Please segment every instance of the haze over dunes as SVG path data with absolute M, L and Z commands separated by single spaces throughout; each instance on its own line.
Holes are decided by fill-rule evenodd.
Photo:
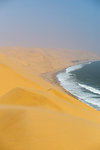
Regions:
M 67 150 L 100 150 L 100 112 L 97 111 L 80 102 L 72 97 L 66 94 L 56 83 L 52 84 L 54 80 L 53 77 L 55 72 L 64 68 L 77 62 L 87 61 L 91 59 L 99 59 L 99 57 L 91 53 L 88 53 L 77 51 L 72 52 L 71 50 L 61 49 L 42 49 L 30 48 L 8 47 L 1 47 L 0 50 L 0 113 L 0 149 L 5 150 L 34 150 Z

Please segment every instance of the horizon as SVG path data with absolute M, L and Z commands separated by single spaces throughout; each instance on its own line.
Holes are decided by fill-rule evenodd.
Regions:
M 4 1 L 0 1 L 1 6 L 0 13 L 1 24 L 0 33 L 1 33 L 0 38 L 0 47 L 7 46 L 7 47 L 12 46 L 24 47 L 51 48 L 62 48 L 79 50 L 83 50 L 92 51 L 100 53 L 100 46 L 99 42 L 100 36 L 100 18 L 100 12 L 99 7 L 100 9 L 100 4 L 98 0 L 94 1 L 94 0 L 90 1 L 90 0 L 86 1 L 86 0 L 80 2 L 79 0 L 71 0 L 73 1 L 67 0 L 68 1 L 62 0 L 49 1 L 43 0 L 42 2 L 39 0 L 33 0 L 35 1 L 29 0 L 30 1 L 22 0 L 16 0 L 14 1 L 10 0 L 6 0 Z

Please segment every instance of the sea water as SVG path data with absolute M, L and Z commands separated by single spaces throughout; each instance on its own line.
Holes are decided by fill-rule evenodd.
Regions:
M 56 75 L 57 79 L 60 83 L 60 84 L 64 89 L 68 91 L 79 100 L 92 107 L 100 111 L 100 61 L 90 61 L 92 62 L 88 62 L 80 64 L 66 68 L 65 70 L 61 72 Z

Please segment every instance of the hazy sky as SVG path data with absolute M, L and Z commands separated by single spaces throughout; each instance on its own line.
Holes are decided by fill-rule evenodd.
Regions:
M 47 48 L 61 48 L 80 49 L 91 50 L 100 51 L 100 0 L 0 0 L 0 46 L 21 46 Z

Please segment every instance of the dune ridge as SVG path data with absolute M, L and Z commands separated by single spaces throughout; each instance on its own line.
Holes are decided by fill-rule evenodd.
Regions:
M 32 149 L 39 150 L 41 149 L 46 150 L 99 150 L 100 148 L 100 112 L 99 112 L 77 100 L 64 92 L 54 81 L 53 76 L 55 72 L 74 63 L 72 61 L 78 60 L 79 56 L 81 61 L 92 59 L 99 59 L 99 56 L 89 53 L 88 55 L 84 53 L 83 57 L 81 52 L 77 51 L 73 54 L 68 50 L 64 49 L 64 50 L 34 49 L 30 48 L 8 47 L 0 48 L 0 104 L 0 149 L 5 150 L 34 150 Z M 65 59 L 68 58 L 68 60 Z

